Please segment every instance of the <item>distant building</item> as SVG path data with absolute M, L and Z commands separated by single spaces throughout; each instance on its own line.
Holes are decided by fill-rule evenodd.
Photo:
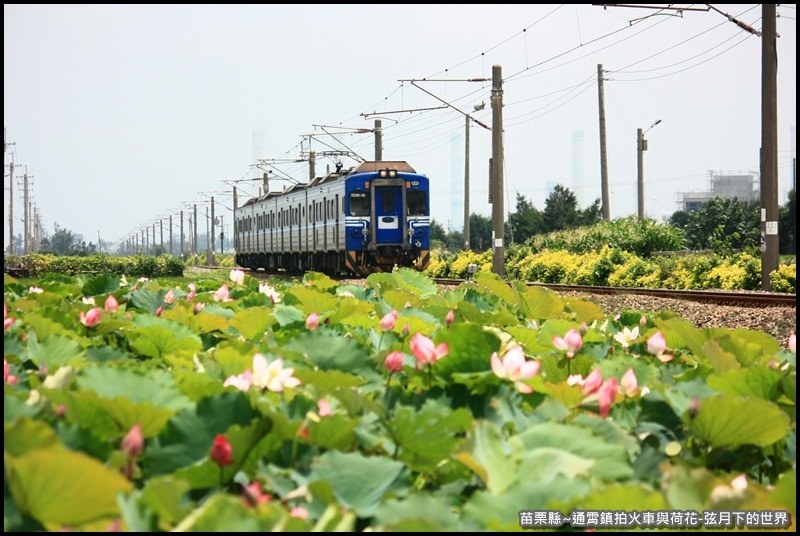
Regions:
M 680 210 L 687 212 L 694 212 L 699 211 L 703 203 L 716 198 L 727 200 L 736 200 L 747 203 L 760 200 L 760 185 L 756 174 L 734 175 L 716 175 L 710 172 L 709 189 L 705 191 L 687 192 L 677 192 L 677 204 Z
M 264 130 L 260 128 L 254 128 L 252 131 L 252 163 L 254 164 L 258 162 L 258 160 L 266 158 L 266 134 Z M 261 171 L 255 165 L 251 169 L 251 178 L 261 178 Z

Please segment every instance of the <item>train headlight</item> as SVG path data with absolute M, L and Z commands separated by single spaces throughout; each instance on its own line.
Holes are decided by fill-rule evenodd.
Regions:
M 366 227 L 362 229 L 362 234 L 366 237 L 369 233 L 369 231 Z
M 413 236 L 414 232 L 414 229 L 410 227 L 409 227 L 407 231 L 407 233 L 409 237 Z

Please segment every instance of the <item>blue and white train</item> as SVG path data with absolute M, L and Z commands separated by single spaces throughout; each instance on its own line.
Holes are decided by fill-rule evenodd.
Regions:
M 291 273 L 318 271 L 332 275 L 347 274 L 366 276 L 372 273 L 390 271 L 397 267 L 410 267 L 422 272 L 430 263 L 430 190 L 428 177 L 418 173 L 404 161 L 370 161 L 345 171 L 338 170 L 304 184 L 296 184 L 281 191 L 273 191 L 249 200 L 234 210 L 235 263 L 239 266 L 253 270 L 284 271 Z

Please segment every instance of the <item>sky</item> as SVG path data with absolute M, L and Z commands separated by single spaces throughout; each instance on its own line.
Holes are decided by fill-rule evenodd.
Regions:
M 263 171 L 269 171 L 272 191 L 309 178 L 308 153 L 316 153 L 316 176 L 333 169 L 338 160 L 347 168 L 375 158 L 375 126 L 380 123 L 383 160 L 403 160 L 431 179 L 431 217 L 450 231 L 464 228 L 465 160 L 469 153 L 469 212 L 491 217 L 488 180 L 492 143 L 492 77 L 495 69 L 502 78 L 504 212 L 514 212 L 519 194 L 541 210 L 556 183 L 574 191 L 582 209 L 601 197 L 601 175 L 598 67 L 602 66 L 611 217 L 637 215 L 637 129 L 643 129 L 648 146 L 643 155 L 645 217 L 662 219 L 677 211 L 682 194 L 709 190 L 712 176 L 758 174 L 761 139 L 762 38 L 742 28 L 762 29 L 761 4 L 671 4 L 684 10 L 580 4 L 446 4 L 110 5 L 4 5 L 4 248 L 8 249 L 11 200 L 14 236 L 24 229 L 24 183 L 27 175 L 29 204 L 50 236 L 58 225 L 96 245 L 99 240 L 117 244 L 142 231 L 169 234 L 170 215 L 177 236 L 182 212 L 186 223 L 195 206 L 203 221 L 212 201 L 227 235 L 231 230 L 234 187 L 240 203 L 259 192 Z M 793 183 L 796 148 L 796 3 L 777 6 L 778 198 L 782 206 Z M 467 147 L 466 113 L 472 118 Z

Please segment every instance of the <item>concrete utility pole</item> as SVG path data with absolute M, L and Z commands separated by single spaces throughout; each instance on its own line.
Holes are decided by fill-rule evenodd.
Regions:
M 379 119 L 374 119 L 374 132 L 375 154 L 375 161 L 382 161 L 382 121 Z
M 29 243 L 30 226 L 29 219 L 29 201 L 28 178 L 27 170 L 24 175 L 23 198 L 24 208 L 23 212 L 24 216 L 23 235 L 23 254 L 30 254 Z
M 163 218 L 159 218 L 160 230 L 160 248 L 159 255 L 165 254 L 164 253 L 164 249 L 163 230 Z
M 238 202 L 237 189 L 234 185 L 233 190 L 233 212 L 234 216 L 233 221 L 233 243 L 234 254 L 236 253 L 238 245 L 238 237 L 236 216 L 236 212 L 238 208 Z
M 762 248 L 762 290 L 771 291 L 772 287 L 770 274 L 779 268 L 778 200 L 777 121 L 777 87 L 776 4 L 762 4 L 762 11 L 762 118 L 761 139 L 762 143 L 761 154 L 761 226 Z
M 216 266 L 215 257 L 215 252 L 216 242 L 215 237 L 216 233 L 215 230 L 216 226 L 215 213 L 215 208 L 214 195 L 211 198 L 211 217 L 210 221 L 211 231 L 211 244 L 209 260 L 209 266 Z
M 637 202 L 638 208 L 637 212 L 638 216 L 638 221 L 643 221 L 644 217 L 644 185 L 643 162 L 643 152 L 647 150 L 647 141 L 643 135 L 662 121 L 658 119 L 647 129 L 643 131 L 641 128 L 637 129 Z
M 503 197 L 504 186 L 503 181 L 504 164 L 503 155 L 502 86 L 502 69 L 500 65 L 492 65 L 492 88 L 491 95 L 492 117 L 492 163 L 491 167 L 492 179 L 492 222 L 493 272 L 501 277 L 505 277 L 504 250 L 504 227 L 505 219 Z
M 465 163 L 464 196 L 464 251 L 469 251 L 470 247 L 470 198 L 469 194 L 470 172 L 470 131 L 471 121 L 469 116 L 465 116 Z
M 603 78 L 603 73 L 602 64 L 598 64 L 597 69 L 598 85 L 599 118 L 600 140 L 600 155 L 601 189 L 602 213 L 604 220 L 610 221 L 610 194 L 608 176 L 607 149 L 605 109 L 604 101 Z
M 9 245 L 8 250 L 9 254 L 14 255 L 14 246 L 13 223 L 13 207 L 14 203 L 13 190 L 13 183 L 14 177 L 13 173 L 14 169 L 13 154 L 11 163 L 10 161 L 9 198 L 10 205 L 9 208 Z
M 170 256 L 173 256 L 173 221 L 172 214 L 170 214 L 169 219 L 169 236 L 170 252 Z
M 182 209 L 180 212 L 180 254 L 182 259 L 185 250 L 185 246 L 184 223 L 184 213 Z
M 193 239 L 193 248 L 194 260 L 196 266 L 198 264 L 197 251 L 197 244 L 198 240 L 197 231 L 197 206 L 198 205 L 194 204 L 194 217 L 193 230 L 194 234 Z

